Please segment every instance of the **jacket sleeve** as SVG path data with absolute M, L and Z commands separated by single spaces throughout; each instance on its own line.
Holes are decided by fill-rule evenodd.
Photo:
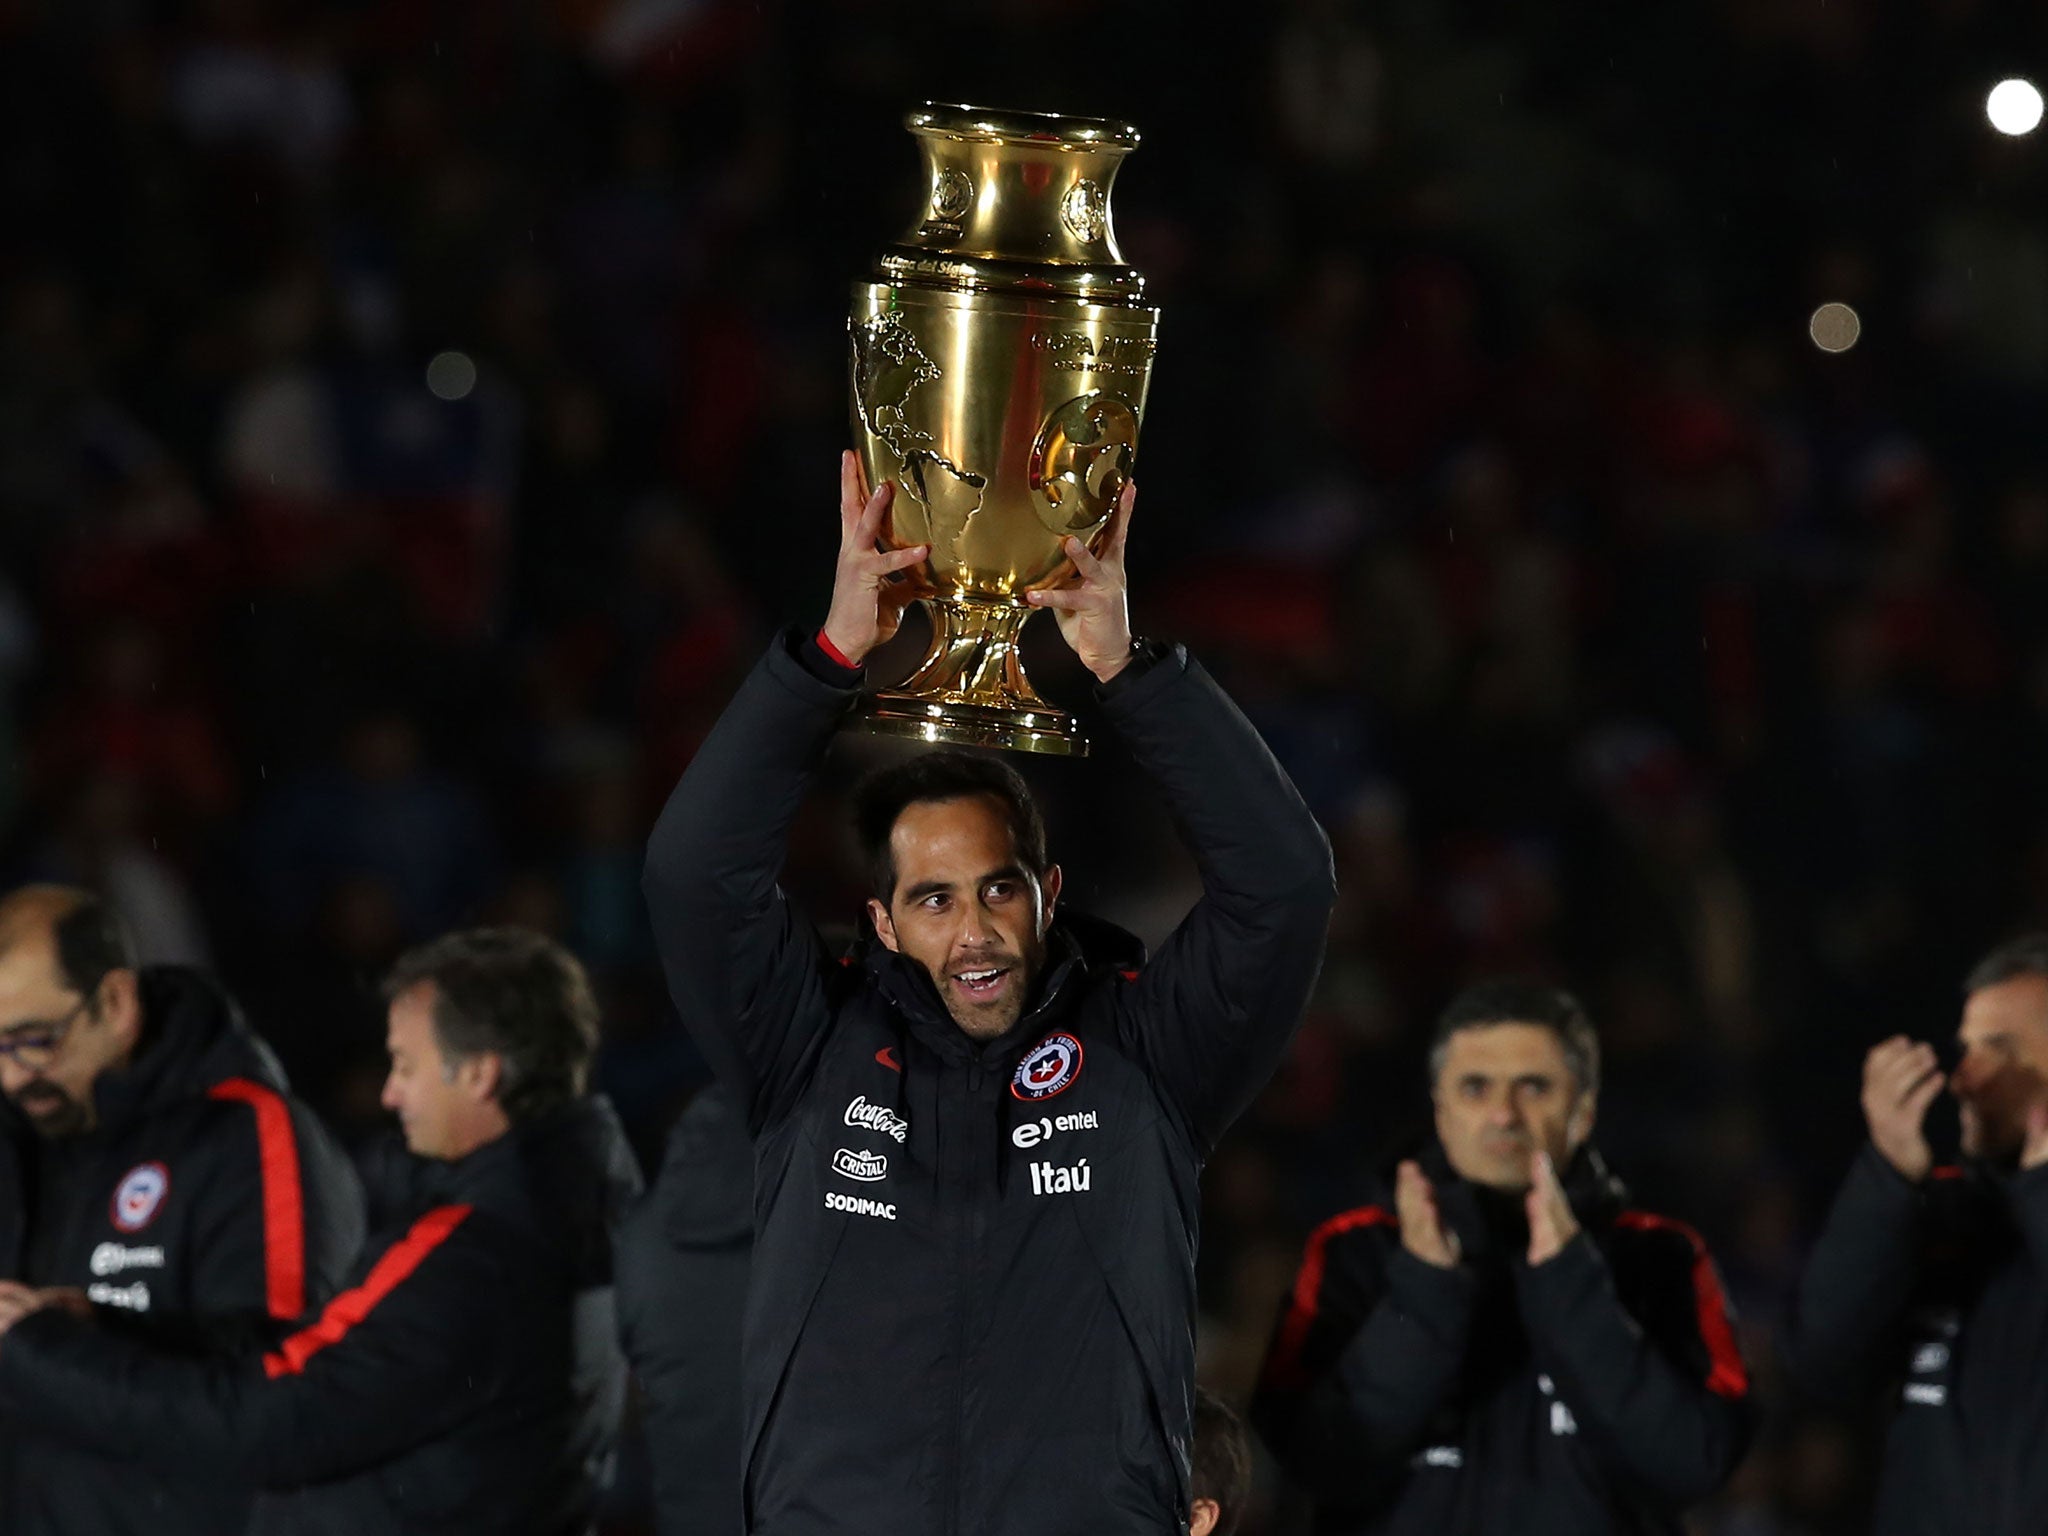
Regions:
M 1616 1226 L 1644 1233 L 1640 1293 L 1633 1308 L 1623 1302 L 1607 1258 L 1584 1231 L 1544 1265 L 1516 1267 L 1519 1303 L 1537 1366 L 1554 1379 L 1558 1396 L 1589 1440 L 1622 1475 L 1673 1510 L 1698 1501 L 1725 1483 L 1745 1451 L 1753 1427 L 1747 1371 L 1737 1345 L 1725 1293 L 1704 1243 L 1687 1226 L 1641 1213 L 1623 1213 Z
M 0 1403 L 79 1443 L 168 1469 L 206 1465 L 265 1489 L 286 1489 L 345 1476 L 443 1434 L 498 1389 L 498 1359 L 507 1347 L 502 1308 L 522 1279 L 484 1245 L 455 1235 L 469 1211 L 457 1205 L 432 1211 L 324 1308 L 319 1318 L 264 1355 L 216 1350 L 199 1356 L 155 1350 L 137 1338 L 48 1310 L 30 1316 L 0 1339 Z
M 2048 1165 L 2021 1172 L 2007 1184 L 2007 1195 L 2013 1219 L 2038 1269 L 2048 1273 Z
M 195 1218 L 190 1312 L 209 1324 L 208 1335 L 221 1343 L 230 1331 L 253 1320 L 262 1327 L 247 1336 L 269 1340 L 333 1295 L 363 1242 L 363 1202 L 359 1181 L 344 1155 L 308 1113 L 273 1086 L 233 1078 L 213 1087 L 212 1135 L 221 1159 L 201 1190 Z
M 715 1070 L 744 1106 L 751 1128 L 760 1129 L 796 1078 L 810 1044 L 828 1020 L 822 943 L 778 886 L 790 829 L 834 728 L 856 697 L 856 688 L 827 682 L 801 658 L 809 642 L 790 629 L 778 637 L 698 751 L 664 808 L 650 839 L 643 881 L 657 943 L 675 1007 Z
M 1204 894 L 1128 991 L 1127 1025 L 1166 1102 L 1177 1112 L 1200 1153 L 1206 1151 L 1266 1083 L 1297 1027 L 1319 967 L 1335 892 L 1329 841 L 1255 730 L 1202 668 L 1177 646 L 1115 678 L 1101 693 L 1106 712 L 1138 763 L 1158 785 L 1198 863 Z
M 1395 1225 L 1391 1214 L 1375 1206 L 1336 1218 L 1312 1235 L 1293 1291 L 1286 1305 L 1250 1409 L 1253 1423 L 1284 1468 L 1318 1500 L 1353 1508 L 1375 1502 L 1406 1474 L 1408 1458 L 1423 1444 L 1433 1418 L 1451 1396 L 1463 1364 L 1477 1284 L 1469 1268 L 1438 1269 L 1416 1258 L 1396 1242 L 1356 1228 Z
M 1919 1260 L 1927 1213 L 1926 1192 L 1900 1175 L 1873 1145 L 1866 1143 L 1851 1167 L 1801 1275 L 1784 1337 L 1788 1364 L 1797 1381 L 1818 1397 L 1845 1406 L 1861 1402 L 1896 1374 L 1908 1305 L 1919 1279 Z

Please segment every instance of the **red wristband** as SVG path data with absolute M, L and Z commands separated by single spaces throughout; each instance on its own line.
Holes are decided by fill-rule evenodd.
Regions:
M 835 664 L 849 671 L 860 671 L 859 665 L 847 658 L 820 628 L 815 637 L 815 641 L 821 651 Z

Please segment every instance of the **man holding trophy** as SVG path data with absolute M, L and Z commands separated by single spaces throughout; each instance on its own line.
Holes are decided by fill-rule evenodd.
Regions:
M 1135 493 L 1128 478 L 1155 320 L 1108 233 L 1107 179 L 1136 136 L 1102 123 L 941 109 L 913 116 L 931 178 L 926 218 L 854 299 L 855 454 L 842 463 L 840 546 L 830 613 L 818 633 L 780 635 L 697 754 L 654 829 L 645 881 L 675 1004 L 745 1112 L 755 1140 L 757 1244 L 744 1334 L 742 1467 L 747 1528 L 764 1536 L 1177 1532 L 1188 1528 L 1198 1171 L 1222 1132 L 1264 1084 L 1292 1034 L 1319 963 L 1333 888 L 1328 842 L 1251 726 L 1183 649 L 1131 637 L 1124 557 Z M 871 728 L 928 741 L 1081 751 L 1070 721 L 1031 692 L 1015 659 L 1015 632 L 1041 606 L 1097 681 L 1103 713 L 1174 813 L 1199 862 L 1205 894 L 1148 965 L 1130 935 L 1060 908 L 1060 876 L 1024 782 L 996 758 L 942 750 L 888 768 L 862 786 L 857 817 L 871 876 L 871 939 L 839 963 L 776 885 L 791 823 L 834 729 L 856 710 Z M 863 663 L 914 595 L 934 608 L 932 652 L 903 690 L 862 698 Z

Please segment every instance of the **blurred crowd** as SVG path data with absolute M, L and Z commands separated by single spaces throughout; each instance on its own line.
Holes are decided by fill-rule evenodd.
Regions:
M 383 1059 L 375 980 L 400 948 L 462 922 L 519 921 L 564 938 L 588 964 L 606 1004 L 602 1078 L 645 1157 L 706 1071 L 668 1012 L 637 884 L 644 837 L 664 793 L 775 626 L 823 616 L 845 407 L 845 287 L 916 210 L 918 163 L 900 116 L 926 98 L 1117 116 L 1146 132 L 1114 193 L 1118 235 L 1164 313 L 1131 557 L 1140 629 L 1189 641 L 1264 730 L 1334 837 L 1342 895 L 1318 1000 L 1282 1075 L 1210 1165 L 1202 1258 L 1204 1380 L 1242 1401 L 1306 1232 L 1424 1123 L 1420 1039 L 1455 984 L 1502 970 L 1566 981 L 1589 1001 L 1610 1059 L 1598 1141 L 1644 1202 L 1700 1225 L 1725 1264 L 1772 1410 L 1757 1452 L 1699 1529 L 1758 1536 L 1852 1530 L 1868 1486 L 1866 1427 L 1808 1409 L 1775 1376 L 1769 1336 L 1818 1215 L 1858 1140 L 1858 1063 L 1887 1033 L 1950 1034 L 1968 961 L 2048 910 L 2048 457 L 2048 143 L 1992 134 L 1980 106 L 1991 81 L 2048 53 L 2048 12 L 1984 0 L 1689 0 L 1620 10 L 1588 0 L 1287 0 L 1261 6 L 1013 0 L 942 15 L 829 0 L 0 0 L 0 875 L 97 885 L 135 925 L 147 957 L 216 967 L 345 1135 L 374 1127 Z M 1086 764 L 1030 765 L 1081 900 L 1158 942 L 1195 888 L 1170 833 L 1111 751 Z M 790 880 L 823 919 L 851 923 L 860 893 L 833 797 L 872 749 L 849 742 L 801 833 Z M 1806 330 L 1823 301 L 1857 309 L 1862 340 L 1831 355 Z M 1083 681 L 1046 633 L 1032 637 L 1048 693 L 1080 704 Z M 1270 1480 L 1252 1531 L 1294 1531 L 1298 1514 Z

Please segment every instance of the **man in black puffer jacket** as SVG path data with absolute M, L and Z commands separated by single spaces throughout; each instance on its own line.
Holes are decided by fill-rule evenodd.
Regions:
M 0 1231 L 0 1280 L 68 1291 L 112 1328 L 178 1348 L 269 1344 L 333 1294 L 363 1237 L 362 1198 L 349 1162 L 307 1109 L 290 1095 L 277 1062 L 214 983 L 187 969 L 138 966 L 123 928 L 101 901 L 80 890 L 31 886 L 0 900 Z M 0 1412 L 0 1530 L 11 1536 L 219 1536 L 243 1529 L 250 1513 L 253 1485 L 174 1462 L 149 1468 L 19 1410 Z
M 597 1031 L 596 1005 L 576 960 L 537 934 L 487 929 L 453 935 L 402 958 L 389 983 L 392 1069 L 384 1092 L 419 1163 L 410 1222 L 371 1241 L 343 1291 L 312 1320 L 265 1351 L 165 1352 L 79 1320 L 54 1296 L 0 1285 L 0 1402 L 57 1432 L 155 1466 L 184 1466 L 268 1488 L 252 1529 L 281 1536 L 427 1535 L 574 1536 L 589 1530 L 613 1454 L 626 1388 L 611 1287 L 610 1232 L 639 1187 L 638 1174 L 610 1107 L 583 1092 Z
M 1932 1044 L 1896 1036 L 1873 1047 L 1866 1060 L 1861 1100 L 1870 1135 L 1854 1162 L 1806 1264 L 1788 1329 L 1786 1356 L 1797 1380 L 1845 1408 L 1882 1400 L 1891 1412 L 1873 1527 L 1876 1536 L 2037 1536 L 2048 1524 L 2048 1290 L 2048 933 L 2015 938 L 1983 958 L 1966 979 L 1956 1068 L 1945 1074 Z M 1958 1100 L 1963 1159 L 1960 1165 L 1936 1166 L 1924 1119 L 1945 1090 Z
M 1253 1403 L 1253 1421 L 1282 1464 L 1315 1498 L 1318 1536 L 1592 1536 L 1679 1532 L 1681 1510 L 1715 1491 L 1736 1467 L 1751 1430 L 1747 1376 L 1718 1278 L 1702 1241 L 1683 1223 L 1630 1208 L 1589 1142 L 1599 1085 L 1597 1039 L 1576 1000 L 1550 986 L 1490 982 L 1461 993 L 1440 1020 L 1430 1056 L 1438 1138 L 1400 1166 L 1375 1202 L 1335 1216 L 1312 1234 Z
M 917 554 L 874 549 L 892 488 L 863 500 L 851 464 L 843 470 L 841 552 L 831 613 L 819 637 L 780 637 L 699 751 L 650 841 L 646 888 L 676 1007 L 745 1111 L 756 1144 L 757 1231 L 745 1334 L 742 1464 L 747 1530 L 766 1536 L 1170 1536 L 1187 1528 L 1199 1167 L 1219 1136 L 1267 1080 L 1293 1032 L 1318 965 L 1333 891 L 1328 842 L 1253 729 L 1182 650 L 1132 642 L 1122 574 L 1130 501 L 1121 503 L 1099 559 L 1070 539 L 1081 587 L 1036 595 L 1099 682 L 1104 713 L 1185 830 L 1205 894 L 1148 967 L 1128 936 L 1054 912 L 1060 880 L 1022 780 L 993 760 L 948 752 L 916 757 L 869 785 L 858 817 L 872 872 L 874 945 L 839 965 L 776 885 L 790 826 L 832 733 L 858 698 L 860 659 L 894 628 L 897 601 L 886 577 Z

